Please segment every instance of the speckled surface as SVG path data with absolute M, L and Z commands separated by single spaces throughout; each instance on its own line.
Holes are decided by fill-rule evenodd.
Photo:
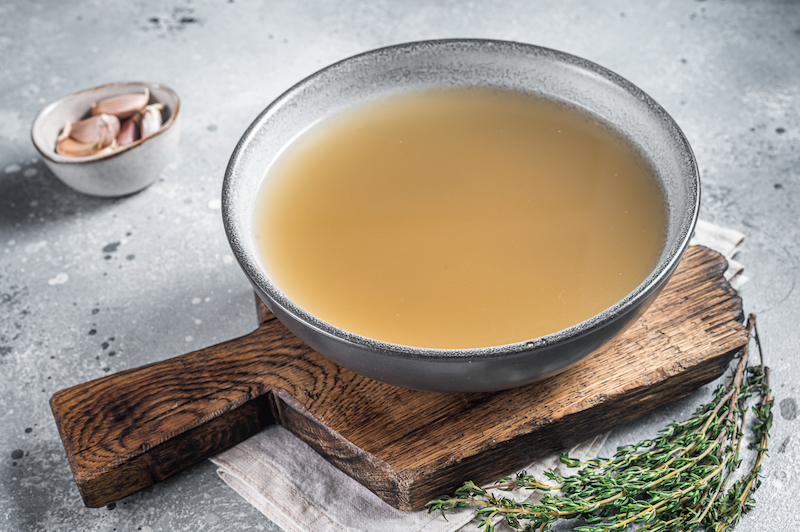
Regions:
M 277 95 L 303 77 L 333 61 L 379 46 L 426 38 L 475 37 L 516 40 L 555 48 L 599 62 L 640 86 L 668 110 L 683 129 L 695 151 L 703 180 L 702 218 L 743 231 L 748 237 L 740 258 L 752 280 L 742 290 L 746 311 L 757 313 L 777 393 L 772 448 L 754 510 L 737 526 L 737 531 L 797 530 L 794 493 L 800 492 L 800 437 L 797 417 L 800 304 L 797 290 L 800 222 L 800 4 L 789 2 L 647 2 L 370 2 L 118 1 L 29 2 L 4 0 L 0 6 L 0 312 L 0 530 L 126 530 L 163 531 L 278 530 L 221 482 L 208 462 L 105 509 L 85 509 L 78 495 L 48 406 L 49 396 L 64 387 L 223 341 L 250 331 L 256 324 L 251 288 L 234 262 L 222 228 L 219 197 L 224 168 L 236 142 L 250 122 Z M 47 171 L 27 133 L 35 113 L 48 102 L 78 90 L 128 78 L 165 82 L 181 95 L 184 123 L 178 152 L 153 186 L 134 196 L 113 200 L 90 198 L 71 191 Z M 708 398 L 708 388 L 615 432 L 605 450 L 649 435 L 672 419 L 685 417 Z

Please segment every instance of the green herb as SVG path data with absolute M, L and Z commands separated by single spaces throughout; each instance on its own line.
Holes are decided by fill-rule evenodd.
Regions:
M 612 459 L 595 459 L 584 462 L 561 455 L 560 460 L 569 467 L 584 467 L 574 475 L 560 478 L 552 470 L 545 473 L 551 483 L 541 482 L 524 472 L 498 480 L 496 485 L 483 488 L 467 481 L 451 496 L 444 496 L 426 504 L 430 512 L 466 508 L 474 509 L 479 528 L 492 532 L 497 519 L 503 519 L 514 529 L 544 532 L 550 529 L 552 523 L 564 519 L 582 519 L 583 523 L 573 529 L 579 532 L 601 532 L 626 529 L 635 522 L 641 532 L 671 532 L 701 530 L 719 532 L 732 529 L 743 513 L 754 505 L 753 493 L 758 487 L 761 464 L 767 452 L 768 434 L 772 420 L 768 369 L 763 364 L 763 356 L 754 315 L 750 315 L 747 324 L 748 336 L 756 342 L 761 360 L 759 366 L 748 366 L 750 341 L 740 353 L 738 364 L 728 383 L 717 389 L 712 402 L 699 408 L 688 421 L 672 423 L 654 439 L 619 448 Z M 750 446 L 756 451 L 752 467 L 735 480 L 735 474 L 741 463 L 740 454 L 745 428 L 748 399 L 758 397 L 758 403 L 752 409 L 755 416 Z M 494 488 L 503 490 L 528 489 L 545 491 L 539 503 L 521 502 L 494 495 L 487 490 Z

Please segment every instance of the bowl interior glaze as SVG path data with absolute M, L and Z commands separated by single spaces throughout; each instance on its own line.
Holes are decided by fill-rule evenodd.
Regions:
M 244 134 L 231 157 L 223 188 L 223 215 L 226 231 L 235 256 L 261 298 L 283 323 L 309 345 L 332 360 L 359 373 L 400 386 L 443 392 L 467 392 L 497 390 L 529 383 L 562 371 L 616 336 L 638 317 L 656 296 L 680 260 L 692 234 L 699 209 L 699 179 L 695 160 L 686 138 L 668 114 L 651 98 L 627 80 L 589 61 L 554 50 L 519 43 L 479 40 L 447 40 L 410 43 L 367 52 L 332 65 L 296 84 L 263 111 Z M 666 241 L 658 262 L 648 277 L 624 299 L 586 321 L 547 336 L 513 344 L 473 349 L 426 349 L 386 343 L 356 335 L 325 322 L 298 307 L 275 286 L 260 265 L 253 237 L 254 199 L 270 165 L 284 147 L 314 123 L 347 109 L 398 93 L 443 87 L 480 87 L 504 89 L 545 97 L 580 109 L 604 123 L 636 147 L 652 167 L 664 193 L 667 213 Z

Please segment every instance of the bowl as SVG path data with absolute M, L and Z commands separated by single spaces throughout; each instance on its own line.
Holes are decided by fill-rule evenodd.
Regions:
M 90 89 L 70 95 L 49 104 L 40 110 L 33 122 L 31 132 L 32 141 L 50 170 L 65 184 L 85 194 L 103 197 L 119 197 L 137 192 L 152 184 L 172 157 L 177 147 L 180 127 L 180 101 L 176 93 L 168 87 L 159 83 L 145 82 L 118 82 Z M 92 104 L 109 97 L 129 93 L 142 92 L 146 86 L 150 91 L 150 103 L 163 103 L 162 115 L 164 119 L 162 127 L 153 135 L 107 153 L 86 157 L 69 157 L 58 154 L 55 150 L 57 137 L 67 121 L 77 121 L 89 116 Z
M 375 50 L 343 60 L 307 77 L 270 104 L 247 129 L 234 151 L 227 168 L 222 193 L 223 219 L 232 250 L 260 298 L 284 325 L 314 350 L 340 365 L 365 376 L 402 387 L 437 392 L 482 392 L 513 388 L 543 379 L 569 368 L 617 336 L 639 317 L 657 296 L 680 261 L 695 226 L 699 208 L 699 176 L 693 153 L 683 133 L 662 107 L 640 89 L 614 73 L 587 60 L 547 48 L 512 42 L 463 39 L 414 42 Z M 667 215 L 666 239 L 656 266 L 641 284 L 620 301 L 587 320 L 563 330 L 545 336 L 511 344 L 469 349 L 429 349 L 388 343 L 361 336 L 328 323 L 301 308 L 275 286 L 260 262 L 254 239 L 254 199 L 269 166 L 282 149 L 309 126 L 336 113 L 397 93 L 443 87 L 480 87 L 506 89 L 545 97 L 583 110 L 628 139 L 650 164 L 664 193 Z

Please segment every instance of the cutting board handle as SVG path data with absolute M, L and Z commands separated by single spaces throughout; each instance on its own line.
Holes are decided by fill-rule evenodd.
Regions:
M 280 345 L 281 340 L 275 338 L 277 320 L 262 304 L 259 308 L 259 329 L 245 336 L 171 359 L 124 371 L 57 392 L 51 399 L 50 404 L 80 492 L 87 507 L 101 507 L 162 480 L 246 439 L 276 420 L 273 395 L 274 386 L 263 380 L 278 365 L 284 365 L 292 349 Z M 274 371 L 276 384 L 280 384 L 280 371 Z

